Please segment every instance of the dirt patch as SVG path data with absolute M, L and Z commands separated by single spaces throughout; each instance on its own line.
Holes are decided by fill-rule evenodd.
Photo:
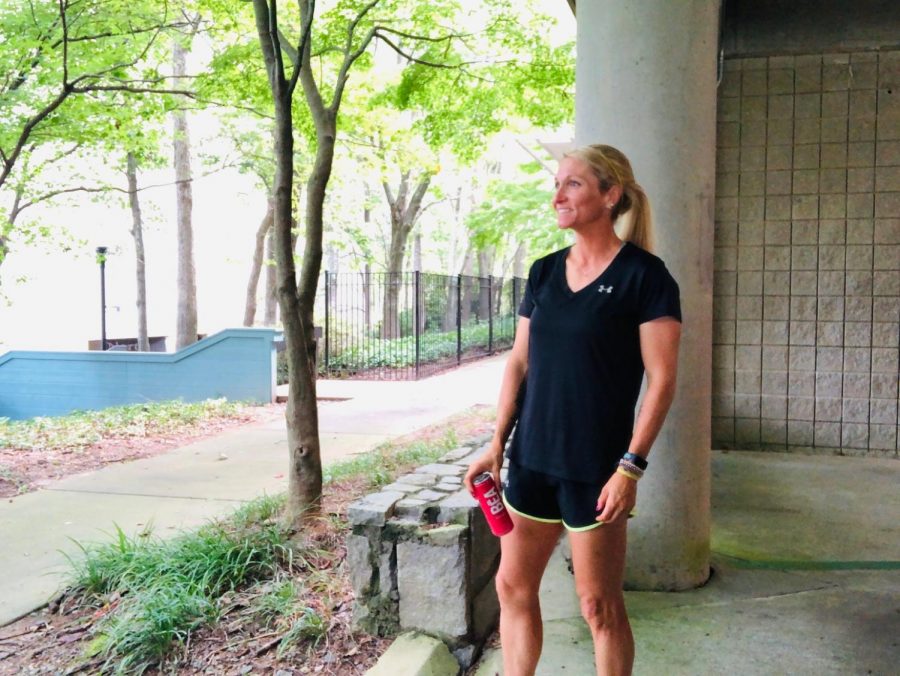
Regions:
M 154 456 L 193 442 L 199 441 L 238 427 L 271 421 L 284 416 L 284 404 L 273 404 L 260 406 L 244 406 L 236 416 L 215 418 L 198 423 L 168 434 L 143 437 L 112 437 L 86 447 L 66 448 L 52 450 L 36 449 L 23 449 L 0 447 L 0 498 L 11 497 L 33 491 L 51 482 L 80 473 L 96 470 L 110 464 Z
M 331 676 L 351 676 L 367 672 L 393 640 L 352 631 L 353 596 L 346 561 L 345 538 L 349 530 L 345 516 L 349 503 L 370 490 L 365 479 L 352 479 L 326 486 L 322 512 L 334 518 L 322 520 L 323 525 L 306 534 L 322 552 L 327 552 L 316 565 L 326 587 L 311 586 L 302 601 L 327 620 L 327 630 L 319 642 L 302 642 L 288 650 L 281 650 L 286 630 L 265 625 L 251 612 L 254 590 L 240 590 L 221 599 L 222 616 L 216 625 L 200 629 L 163 664 L 144 673 L 153 674 L 220 675 L 270 674 L 277 676 L 316 674 Z M 103 671 L 103 659 L 89 656 L 99 623 L 117 606 L 115 597 L 97 605 L 80 605 L 63 594 L 50 605 L 0 629 L 0 674 L 91 674 Z M 69 461 L 65 454 L 57 467 L 39 476 L 65 476 L 67 470 L 95 469 L 106 464 L 155 455 L 188 442 L 204 438 L 241 424 L 259 423 L 283 414 L 283 406 L 254 408 L 256 416 L 165 438 L 132 440 L 128 451 L 113 450 L 83 466 Z M 395 445 L 443 440 L 451 428 L 461 444 L 490 433 L 493 428 L 494 408 L 479 406 L 394 441 Z

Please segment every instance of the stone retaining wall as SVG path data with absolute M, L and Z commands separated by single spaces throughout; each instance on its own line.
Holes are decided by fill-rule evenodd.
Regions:
M 356 627 L 381 636 L 403 630 L 418 630 L 437 636 L 446 642 L 463 668 L 469 666 L 498 622 L 499 608 L 493 581 L 499 560 L 499 539 L 493 536 L 477 503 L 462 486 L 462 479 L 469 463 L 484 452 L 487 439 L 483 438 L 449 452 L 437 462 L 423 466 L 351 505 L 347 513 L 353 529 L 347 543 L 351 580 L 356 596 L 354 618 Z

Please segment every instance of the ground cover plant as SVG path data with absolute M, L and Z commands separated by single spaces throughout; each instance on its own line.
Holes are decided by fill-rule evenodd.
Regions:
M 373 451 L 325 468 L 326 485 L 322 515 L 300 534 L 290 532 L 279 518 L 283 497 L 266 497 L 253 501 L 231 515 L 173 539 L 162 540 L 149 533 L 128 534 L 118 531 L 110 542 L 84 545 L 84 557 L 73 558 L 70 586 L 45 609 L 0 630 L 0 673 L 52 674 L 69 673 L 288 674 L 363 674 L 386 648 L 390 640 L 351 631 L 352 595 L 345 566 L 346 507 L 351 501 L 420 464 L 430 462 L 461 442 L 489 431 L 493 412 L 487 406 L 477 408 Z
M 20 421 L 0 418 L 0 497 L 10 497 L 31 491 L 48 481 L 101 467 L 110 463 L 153 455 L 241 424 L 270 419 L 283 413 L 283 405 L 258 406 L 217 399 L 190 403 L 178 401 L 150 402 L 112 407 L 98 411 L 79 411 L 65 416 L 43 417 Z

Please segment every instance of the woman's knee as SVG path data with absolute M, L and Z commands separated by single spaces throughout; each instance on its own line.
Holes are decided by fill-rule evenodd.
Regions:
M 495 585 L 497 593 L 501 606 L 527 606 L 538 602 L 538 587 L 514 576 L 503 570 L 502 565 L 501 568 L 497 573 L 495 580 Z
M 593 631 L 612 632 L 618 631 L 628 623 L 624 599 L 620 594 L 609 598 L 593 593 L 583 593 L 579 595 L 582 616 Z

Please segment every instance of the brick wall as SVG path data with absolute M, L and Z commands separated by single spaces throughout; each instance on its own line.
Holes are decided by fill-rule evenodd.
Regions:
M 717 448 L 819 449 L 834 452 L 896 456 L 898 447 L 898 357 L 900 318 L 900 50 L 726 60 L 719 92 L 715 252 L 713 445 Z

